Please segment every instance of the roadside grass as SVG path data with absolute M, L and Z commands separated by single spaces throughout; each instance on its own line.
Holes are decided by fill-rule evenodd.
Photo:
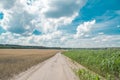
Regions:
M 59 51 L 57 50 L 33 50 L 27 49 L 29 50 L 25 49 L 27 50 L 23 49 L 25 50 L 21 49 L 23 50 L 14 49 L 16 50 L 3 49 L 5 50 L 0 50 L 0 80 L 7 80 L 16 75 L 24 71 L 25 71 L 31 67 L 51 57 L 57 53 Z
M 120 49 L 107 49 L 103 50 L 72 50 L 64 52 L 64 56 L 65 55 L 81 64 L 87 68 L 104 77 L 108 80 L 119 80 L 120 78 Z M 88 75 L 89 75 L 88 71 L 87 73 L 85 72 L 87 71 L 81 70 L 83 71 L 79 70 L 78 73 L 82 74 L 80 75 L 79 76 L 83 75 L 81 76 L 85 76 L 85 74 L 86 74 L 86 76 L 88 72 Z M 91 80 L 89 79 L 83 79 L 86 80 Z M 96 79 L 94 80 L 98 80 L 100 79 Z M 82 72 L 83 74 L 80 73 Z M 93 80 L 95 79 L 90 79 Z
M 93 73 L 89 71 L 84 69 L 80 69 L 79 71 L 78 69 L 77 75 L 79 76 L 80 80 L 103 80 L 98 76 L 100 75 L 94 74 Z

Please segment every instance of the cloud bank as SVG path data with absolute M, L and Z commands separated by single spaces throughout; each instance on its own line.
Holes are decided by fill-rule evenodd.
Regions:
M 11 44 L 30 45 L 46 46 L 65 47 L 97 47 L 96 45 L 98 45 L 98 47 L 112 46 L 118 46 L 120 38 L 115 38 L 120 36 L 119 35 L 119 27 L 120 23 L 118 21 L 120 20 L 120 16 L 119 14 L 120 10 L 114 11 L 106 10 L 106 12 L 98 17 L 98 13 L 95 17 L 87 15 L 89 16 L 88 20 L 86 16 L 88 12 L 87 8 L 93 8 L 87 6 L 91 6 L 90 5 L 88 0 L 39 0 L 0 0 L 0 43 L 3 44 Z M 117 35 L 109 35 L 110 29 L 115 29 L 116 31 L 112 33 L 114 33 L 118 31 Z M 83 13 L 83 9 L 85 9 L 87 13 L 83 14 Z M 111 13 L 112 17 L 108 15 Z M 67 32 L 71 31 L 71 33 Z M 88 13 L 91 14 L 93 13 Z

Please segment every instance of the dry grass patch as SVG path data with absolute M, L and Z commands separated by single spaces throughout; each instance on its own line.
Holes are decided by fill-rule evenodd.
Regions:
M 51 57 L 57 53 L 58 52 L 60 51 L 56 50 L 41 50 L 35 49 L 37 50 L 33 49 L 14 49 L 16 50 L 10 49 L 1 49 L 0 52 L 0 80 L 7 80 L 13 76 L 20 73 L 21 72 L 22 72 L 26 70 L 32 66 L 37 64 Z

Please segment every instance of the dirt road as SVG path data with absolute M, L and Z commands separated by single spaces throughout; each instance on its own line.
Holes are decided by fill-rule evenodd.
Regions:
M 69 65 L 67 64 L 69 64 L 68 61 L 65 60 L 67 60 L 61 53 L 57 53 L 56 55 L 42 63 L 41 63 L 38 65 L 23 73 L 11 80 L 78 80 L 78 79 L 74 73 L 71 69 Z

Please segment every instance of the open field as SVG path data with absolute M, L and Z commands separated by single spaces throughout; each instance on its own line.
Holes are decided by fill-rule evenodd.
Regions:
M 98 74 L 104 77 L 108 80 L 119 80 L 120 78 L 120 49 L 107 49 L 103 50 L 72 50 L 64 52 L 64 56 L 65 55 L 81 64 L 92 71 L 93 71 Z M 79 70 L 78 73 L 81 80 L 99 80 L 99 79 L 96 75 L 96 79 L 90 79 L 92 78 L 89 78 L 93 76 L 88 72 L 84 70 Z
M 0 80 L 6 80 L 14 76 L 15 75 L 27 70 L 28 68 L 32 67 L 32 66 L 37 64 L 51 57 L 57 53 L 58 52 L 60 51 L 56 50 L 47 50 L 31 49 L 13 49 L 15 50 L 11 49 L 0 49 Z

